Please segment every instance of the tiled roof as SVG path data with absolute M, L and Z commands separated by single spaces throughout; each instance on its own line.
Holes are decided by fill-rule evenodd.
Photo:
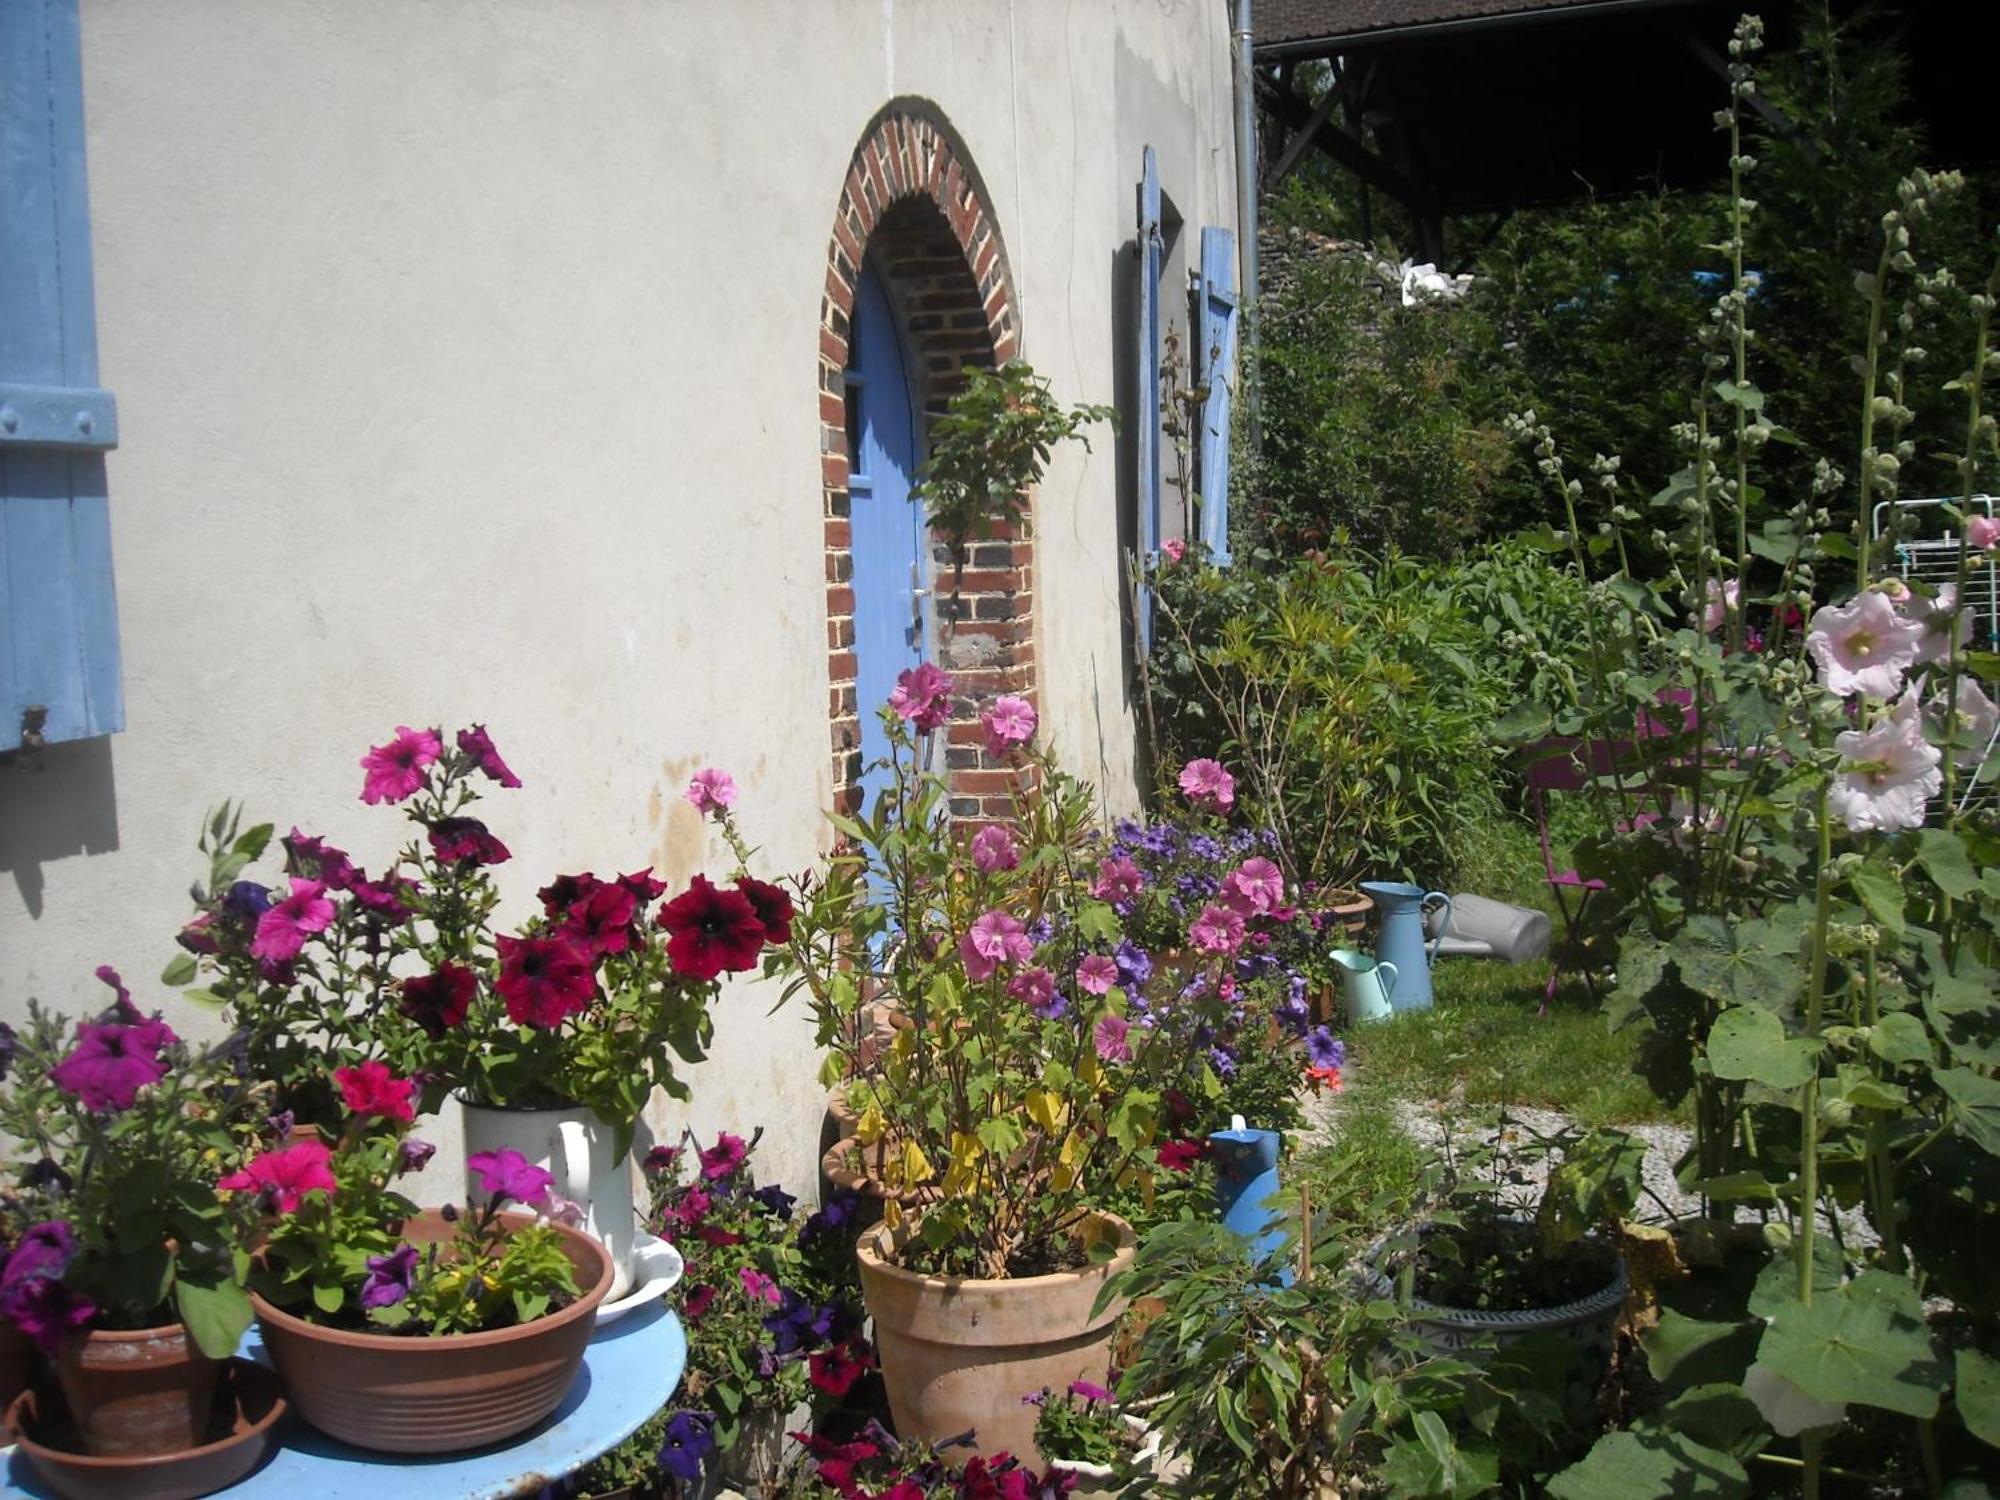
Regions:
M 1260 49 L 1331 38 L 1348 38 L 1409 27 L 1602 4 L 1604 0 L 1254 0 L 1252 21 L 1255 46 Z

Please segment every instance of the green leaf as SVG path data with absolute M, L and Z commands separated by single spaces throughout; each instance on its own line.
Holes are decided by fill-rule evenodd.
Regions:
M 1945 829 L 1925 827 L 1917 831 L 1917 861 L 1943 894 L 1955 900 L 1967 897 L 1979 888 L 1980 879 L 1969 858 L 1962 839 L 1957 833 Z
M 324 1313 L 333 1314 L 339 1311 L 345 1300 L 345 1290 L 341 1285 L 315 1282 L 312 1287 L 312 1294 L 315 1305 Z
M 1910 1012 L 1891 1012 L 1882 1016 L 1869 1031 L 1868 1045 L 1875 1056 L 1893 1064 L 1931 1062 L 1933 1055 L 1932 1043 L 1928 1032 L 1920 1019 Z
M 1552 721 L 1548 710 L 1543 704 L 1529 700 L 1518 704 L 1493 725 L 1491 732 L 1496 743 L 1509 746 L 1531 744 L 1546 737 Z
M 1809 1303 L 1792 1301 L 1776 1309 L 1760 1343 L 1757 1360 L 1821 1402 L 1875 1406 L 1921 1419 L 1935 1416 L 1946 1372 L 1933 1353 L 1915 1288 L 1903 1277 L 1868 1271 L 1854 1281 Z
M 1753 1006 L 1775 1012 L 1787 1012 L 1793 1005 L 1800 987 L 1796 935 L 1777 932 L 1772 923 L 1761 920 L 1732 925 L 1715 916 L 1701 915 L 1690 919 L 1669 948 L 1685 984 L 1719 1002 Z
M 1872 859 L 1850 870 L 1847 883 L 1875 923 L 1899 944 L 1904 933 L 1904 915 L 1905 899 L 1900 878 L 1886 860 Z
M 203 1353 L 214 1359 L 224 1359 L 233 1355 L 253 1316 L 253 1309 L 247 1290 L 232 1281 L 201 1282 L 182 1277 L 176 1280 L 175 1299 L 180 1318 Z
M 160 982 L 165 986 L 177 988 L 189 985 L 197 975 L 198 969 L 197 961 L 192 954 L 182 953 L 173 958 L 161 973 Z
M 1582 1461 L 1550 1477 L 1545 1492 L 1556 1500 L 1734 1500 L 1743 1500 L 1752 1493 L 1748 1476 L 1738 1459 L 1677 1433 L 1618 1431 L 1602 1436 Z
M 1652 1376 L 1664 1384 L 1690 1385 L 1738 1379 L 1754 1357 L 1759 1328 L 1755 1322 L 1719 1322 L 1690 1318 L 1671 1308 L 1663 1308 L 1658 1323 L 1640 1336 Z
M 2000 1156 L 2000 1083 L 1968 1068 L 1946 1068 L 1933 1073 L 1934 1081 L 1953 1103 L 1952 1116 L 1956 1127 L 1989 1154 Z
M 1720 1202 L 1737 1201 L 1776 1201 L 1777 1193 L 1774 1184 L 1760 1173 L 1753 1171 L 1740 1171 L 1694 1182 L 1689 1190 Z
M 182 997 L 191 1003 L 211 1009 L 219 1009 L 227 1006 L 229 1002 L 225 997 L 210 988 L 190 988 L 182 991 Z
M 1739 407 L 1750 413 L 1761 411 L 1765 399 L 1763 393 L 1755 386 L 1747 382 L 1740 384 L 1734 381 L 1725 379 L 1716 383 L 1713 389 L 1717 398 L 1726 404 Z
M 1660 1415 L 1661 1423 L 1705 1446 L 1727 1452 L 1742 1460 L 1760 1449 L 1768 1439 L 1765 1423 L 1755 1404 L 1736 1383 L 1711 1383 L 1689 1389 L 1673 1400 Z
M 1925 1017 L 1958 1061 L 1974 1067 L 2000 1067 L 2000 1014 L 1992 1002 L 2000 976 L 1982 965 L 1970 962 L 1961 955 L 1960 968 L 1966 972 L 1935 975 L 1924 1001 Z
M 1968 1348 L 1957 1351 L 1955 1364 L 1956 1382 L 1954 1397 L 1960 1415 L 1969 1431 L 1989 1446 L 2000 1447 L 2000 1362 L 1977 1350 Z
M 1712 1028 L 1709 1040 L 1709 1061 L 1715 1075 L 1727 1080 L 1756 1081 L 1783 1091 L 1800 1087 L 1817 1072 L 1817 1045 L 1809 1040 L 1786 1038 L 1782 1021 L 1770 1011 L 1739 1005 L 1723 1013 Z

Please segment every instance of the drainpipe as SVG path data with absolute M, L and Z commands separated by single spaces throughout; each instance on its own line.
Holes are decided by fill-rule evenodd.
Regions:
M 1259 348 L 1258 177 L 1256 142 L 1256 109 L 1252 53 L 1252 0 L 1235 0 L 1232 34 L 1236 114 L 1236 153 L 1241 302 L 1244 321 L 1242 356 L 1243 383 L 1247 398 L 1247 438 L 1253 456 L 1261 450 L 1261 425 L 1257 364 Z

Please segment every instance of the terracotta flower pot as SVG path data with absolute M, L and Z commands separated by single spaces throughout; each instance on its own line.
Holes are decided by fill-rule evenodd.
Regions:
M 1330 914 L 1351 943 L 1365 934 L 1375 903 L 1372 897 L 1353 889 L 1341 888 L 1324 893 L 1329 904 L 1322 908 Z
M 264 1342 L 299 1414 L 316 1427 L 355 1446 L 377 1451 L 436 1454 L 478 1447 L 523 1432 L 554 1410 L 573 1384 L 595 1325 L 595 1310 L 612 1285 L 612 1262 L 602 1243 L 574 1229 L 555 1224 L 583 1294 L 566 1308 L 528 1324 L 470 1334 L 425 1336 L 364 1332 L 309 1323 L 252 1294 Z M 454 1228 L 431 1210 L 407 1222 L 403 1237 L 418 1246 L 449 1241 Z M 504 1214 L 501 1221 L 517 1229 L 535 1222 L 528 1214 Z
M 883 1206 L 892 1196 L 908 1210 L 915 1211 L 936 1198 L 935 1190 L 922 1188 L 893 1192 L 883 1180 L 884 1154 L 888 1146 L 887 1136 L 872 1146 L 864 1146 L 857 1138 L 847 1137 L 837 1142 L 822 1157 L 821 1170 L 823 1199 L 829 1190 L 855 1192 L 862 1200 L 854 1223 L 862 1229 L 878 1223 L 883 1215 Z
M 204 1443 L 220 1366 L 196 1347 L 183 1325 L 174 1323 L 141 1330 L 93 1330 L 67 1340 L 54 1360 L 58 1383 L 85 1453 L 102 1457 L 127 1457 L 180 1452 Z
M 935 1441 L 973 1429 L 974 1447 L 951 1450 L 956 1457 L 1008 1451 L 1037 1469 L 1043 1464 L 1032 1437 L 1038 1408 L 1023 1404 L 1023 1397 L 1046 1388 L 1063 1390 L 1076 1380 L 1107 1383 L 1111 1337 L 1125 1302 L 1115 1301 L 1093 1316 L 1094 1302 L 1107 1279 L 1132 1265 L 1136 1240 L 1129 1223 L 1109 1214 L 1094 1214 L 1093 1223 L 1115 1237 L 1118 1248 L 1110 1261 L 1072 1271 L 1006 1280 L 933 1277 L 902 1269 L 888 1259 L 904 1236 L 879 1225 L 862 1236 L 856 1248 L 866 1306 L 875 1323 L 877 1347 L 897 1434 Z

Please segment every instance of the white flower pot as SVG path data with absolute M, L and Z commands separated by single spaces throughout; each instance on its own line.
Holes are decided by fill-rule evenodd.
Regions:
M 463 1105 L 466 1156 L 510 1147 L 554 1178 L 553 1192 L 582 1210 L 581 1228 L 605 1244 L 613 1262 L 614 1281 L 605 1301 L 616 1301 L 630 1289 L 637 1232 L 630 1151 L 615 1155 L 615 1131 L 587 1107 L 534 1110 L 501 1109 L 467 1103 Z M 477 1191 L 468 1171 L 468 1192 Z

